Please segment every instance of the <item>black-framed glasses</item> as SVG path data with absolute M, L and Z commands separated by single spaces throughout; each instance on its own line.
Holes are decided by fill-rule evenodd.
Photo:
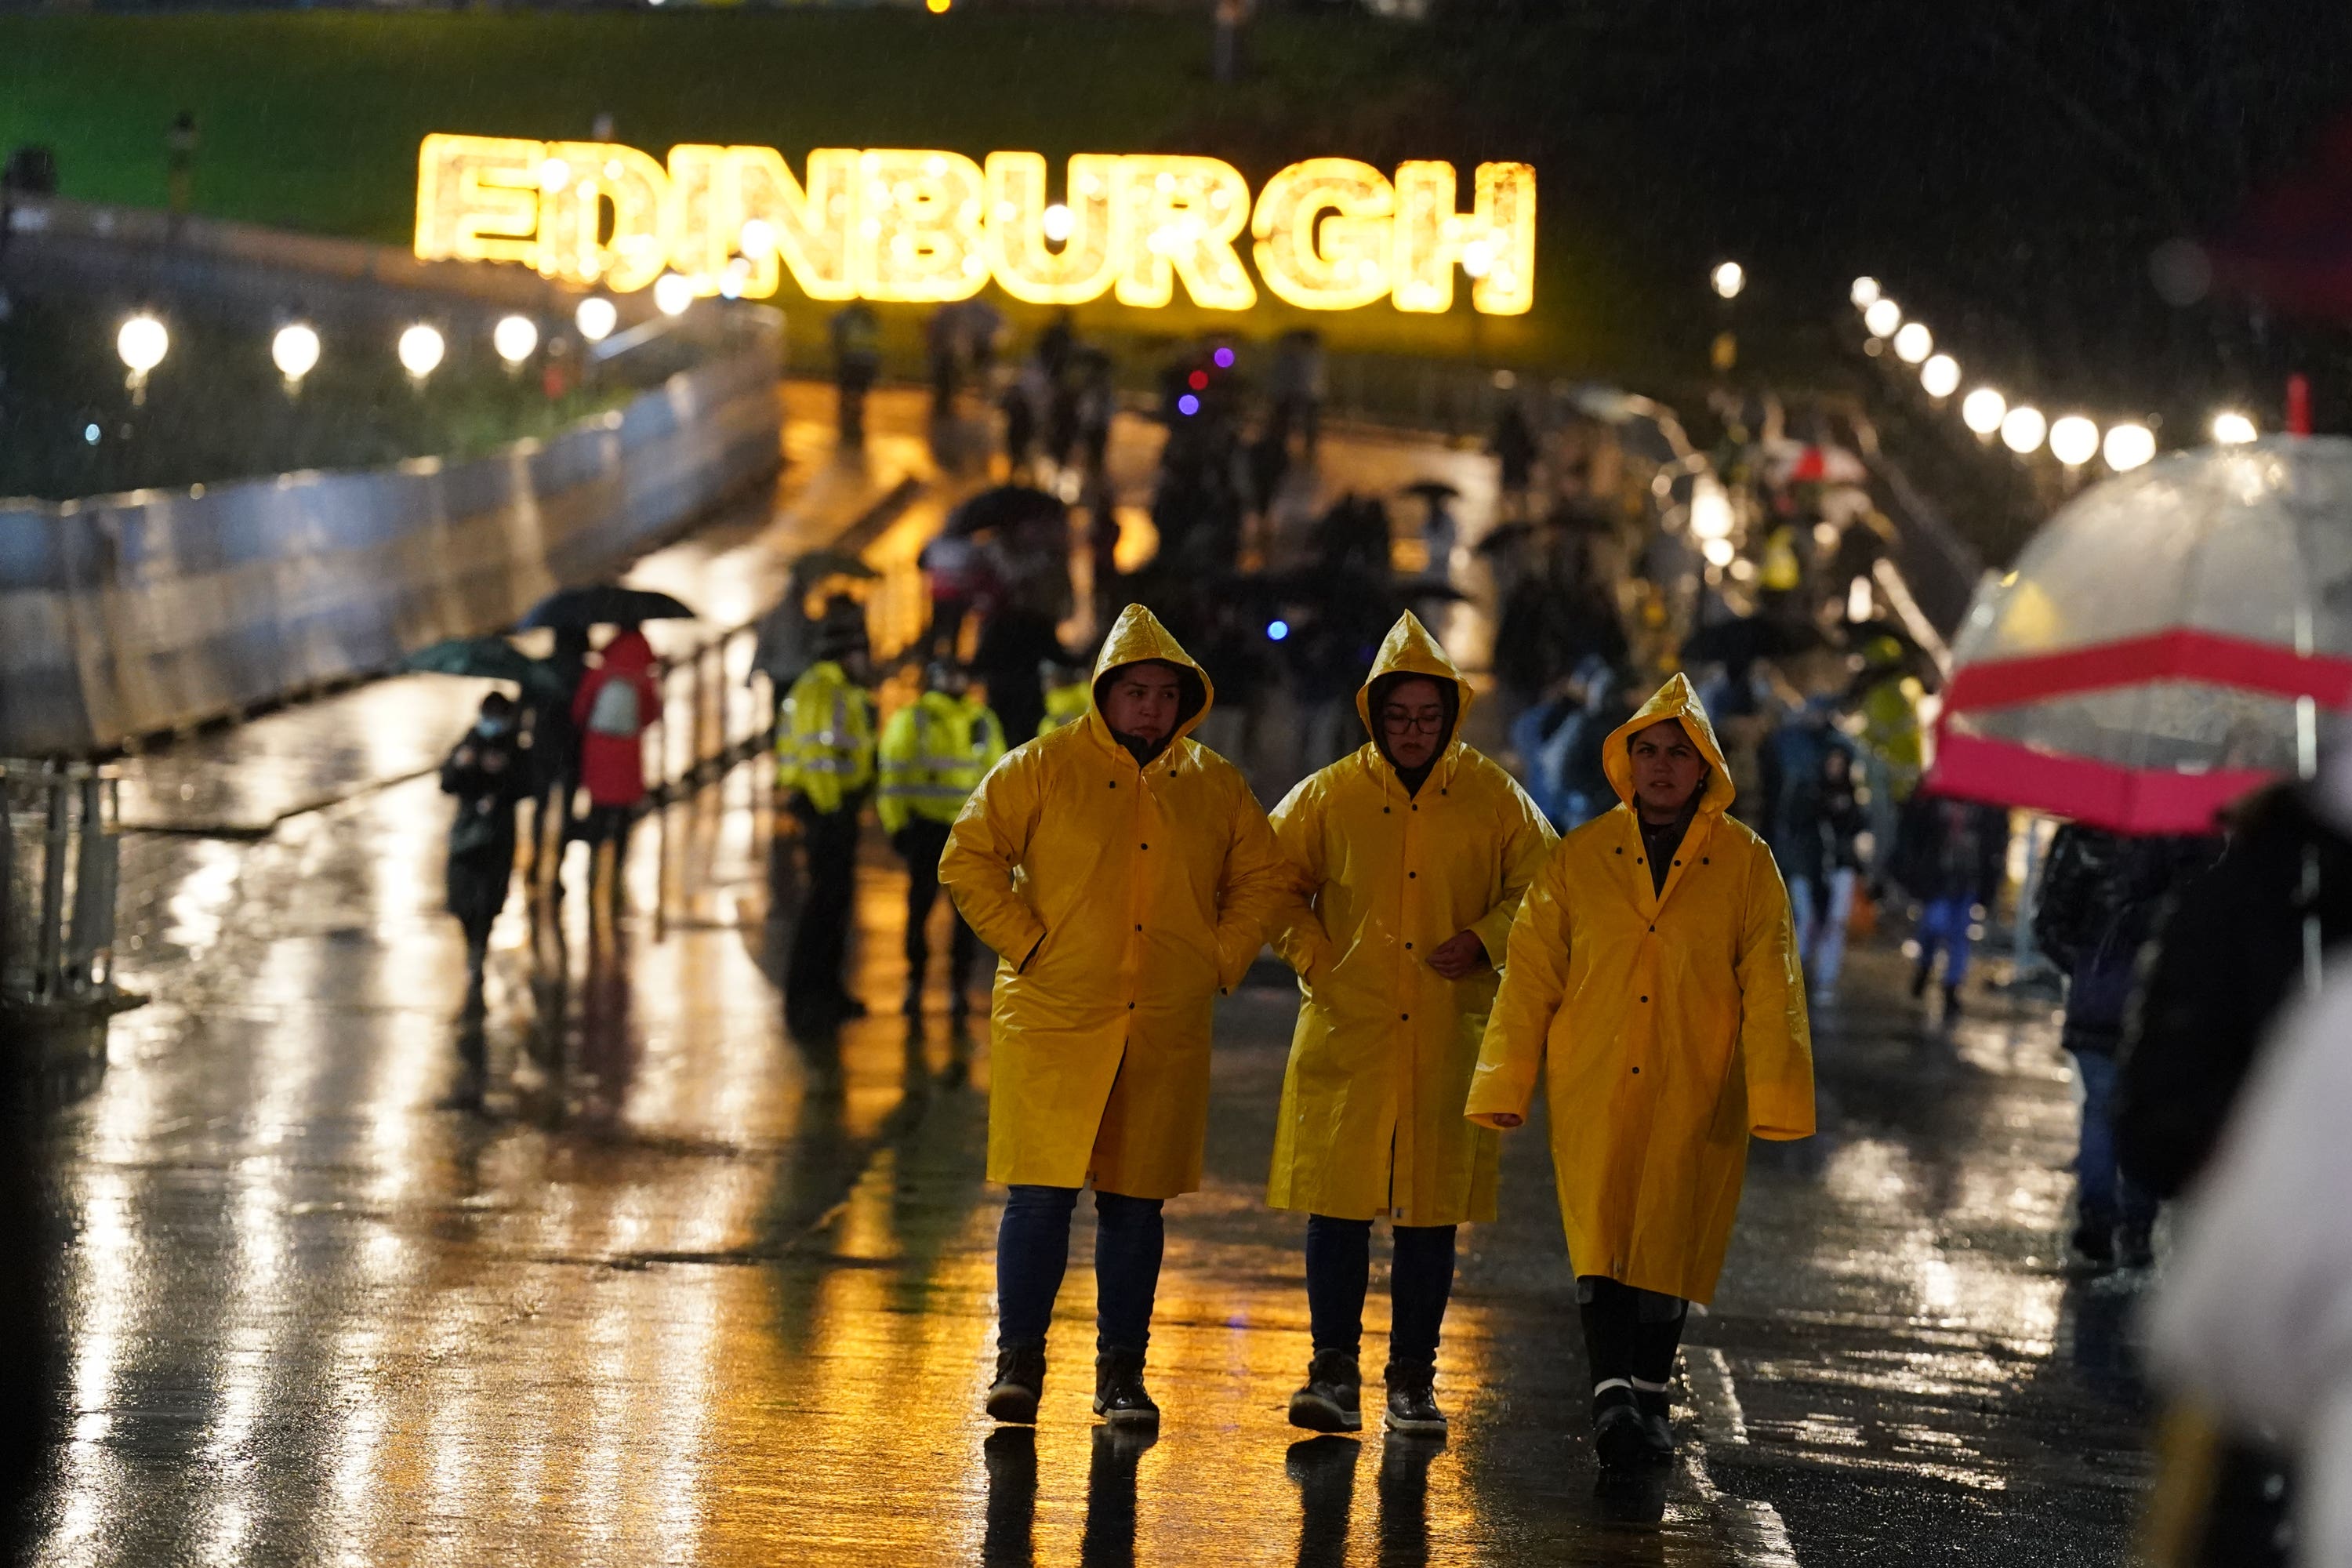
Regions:
M 1380 716 L 1383 730 L 1433 734 L 1441 731 L 1445 722 L 1443 711 L 1415 714 L 1398 709 L 1384 709 Z

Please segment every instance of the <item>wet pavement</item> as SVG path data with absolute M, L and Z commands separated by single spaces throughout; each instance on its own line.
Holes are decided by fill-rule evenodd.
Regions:
M 1150 1377 L 1167 1415 L 1156 1442 L 1109 1437 L 1087 1414 L 1092 1280 L 1075 1267 L 1061 1301 L 1043 1420 L 1034 1433 L 992 1430 L 978 1409 L 991 1363 L 994 1194 L 982 1181 L 988 1048 L 946 1016 L 866 1018 L 824 1049 L 788 1037 L 774 982 L 792 916 L 790 879 L 773 876 L 763 770 L 743 768 L 636 837 L 630 898 L 646 910 L 667 868 L 679 911 L 659 938 L 642 914 L 611 934 L 511 904 L 494 941 L 487 1020 L 463 1023 L 461 943 L 440 906 L 444 802 L 398 753 L 367 781 L 248 831 L 133 834 L 124 870 L 138 908 L 124 981 L 154 1000 L 118 1021 L 105 1081 L 58 1118 L 50 1151 L 61 1212 L 64 1438 L 35 1499 L 33 1560 L 61 1564 L 287 1563 L 2121 1563 L 2147 1469 L 2126 1336 L 2136 1281 L 2074 1278 L 2063 1265 L 2074 1107 L 2053 1020 L 1988 997 L 1952 1030 L 1930 1026 L 1902 994 L 1903 958 L 1885 943 L 1854 955 L 1844 1001 L 1818 1017 L 1822 1136 L 1759 1150 L 1721 1295 L 1687 1337 L 1675 1468 L 1625 1486 L 1595 1482 L 1574 1307 L 1538 1126 L 1507 1140 L 1501 1223 L 1469 1229 L 1439 1374 L 1450 1442 L 1305 1437 L 1281 1414 L 1308 1355 L 1297 1221 L 1260 1201 L 1296 992 L 1268 974 L 1221 1005 L 1205 1190 L 1172 1203 Z M 857 913 L 856 987 L 881 1014 L 903 990 L 901 870 L 869 830 Z M 429 763 L 472 705 L 457 695 L 394 724 Z M 713 533 L 677 547 L 718 574 L 745 570 L 756 535 Z M 312 752 L 361 742 L 309 707 Z M 204 739 L 231 773 L 252 727 Z M 1376 1273 L 1366 1354 L 1376 1364 L 1386 1305 Z

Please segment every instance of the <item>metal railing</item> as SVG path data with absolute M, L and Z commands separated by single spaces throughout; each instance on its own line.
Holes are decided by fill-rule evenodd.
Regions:
M 50 762 L 0 761 L 0 806 L 5 806 L 5 830 L 0 832 L 0 1009 L 14 1014 L 48 1010 L 111 1012 L 123 1001 L 114 976 L 115 907 L 119 873 L 119 775 L 114 767 Z

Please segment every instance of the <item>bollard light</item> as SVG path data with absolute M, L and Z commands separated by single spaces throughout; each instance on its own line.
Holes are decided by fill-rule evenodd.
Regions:
M 654 284 L 654 296 L 656 308 L 666 316 L 675 317 L 683 313 L 694 300 L 696 290 L 692 280 L 680 274 L 667 271 Z
M 1932 334 L 1925 324 L 1915 321 L 1905 324 L 1894 334 L 1893 346 L 1897 356 L 1907 364 L 1918 365 L 1928 357 L 1933 348 Z
M 492 331 L 493 345 L 499 357 L 511 367 L 518 367 L 536 351 L 539 342 L 539 330 L 530 318 L 518 314 L 510 314 L 499 321 Z
M 1989 387 L 1980 387 L 1972 391 L 1962 402 L 1961 417 L 1968 428 L 1980 437 L 1990 437 L 2000 430 L 2007 410 L 2005 399 L 2000 392 Z
M 2117 472 L 2124 472 L 2144 465 L 2154 458 L 2157 448 L 2156 437 L 2145 425 L 2126 422 L 2111 427 L 2105 437 L 2103 456 L 2108 467 Z
M 1921 381 L 1923 388 L 1930 396 L 1939 399 L 1948 397 L 1959 384 L 1961 374 L 1956 360 L 1948 353 L 1937 353 L 1928 358 L 1921 368 Z
M 1727 300 L 1734 299 L 1743 290 L 1746 279 L 1744 269 L 1738 261 L 1727 260 L 1715 267 L 1710 275 L 1711 285 L 1719 297 Z
M 273 363 L 290 386 L 298 384 L 318 364 L 322 346 L 318 332 L 308 324 L 297 322 L 281 327 L 272 339 L 271 353 Z
M 1879 300 L 1882 292 L 1880 285 L 1874 278 L 1865 275 L 1854 279 L 1850 289 L 1850 301 L 1859 310 L 1865 310 Z
M 1895 301 L 1882 295 L 1866 307 L 1864 316 L 1864 325 L 1872 335 L 1883 338 L 1892 336 L 1902 322 L 1902 312 Z
M 397 356 L 410 375 L 420 382 L 430 374 L 442 362 L 446 350 L 445 340 L 437 330 L 427 324 L 416 323 L 403 331 L 397 343 Z
M 163 322 L 151 313 L 142 312 L 126 320 L 119 329 L 116 345 L 120 358 L 135 377 L 142 379 L 163 361 L 169 350 L 169 333 Z
M 618 318 L 617 309 L 610 300 L 601 296 L 591 296 L 581 301 L 575 311 L 575 325 L 584 340 L 592 343 L 601 342 L 614 331 Z
M 2089 461 L 2098 453 L 2101 431 L 2093 420 L 2078 415 L 2069 415 L 2060 418 L 2052 425 L 2048 433 L 2049 448 L 2061 463 L 2070 468 L 2079 467 Z
M 2040 448 L 2048 431 L 2044 415 L 2031 405 L 2019 405 L 2009 410 L 2000 423 L 2000 431 L 2002 441 L 2011 451 L 2021 456 L 2030 455 Z
M 2226 410 L 2215 415 L 2211 422 L 2210 432 L 2213 441 L 2221 445 L 2235 445 L 2247 443 L 2256 439 L 2257 428 L 2251 417 L 2239 411 Z

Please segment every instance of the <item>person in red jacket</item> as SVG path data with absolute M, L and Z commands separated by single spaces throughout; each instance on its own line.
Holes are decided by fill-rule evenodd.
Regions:
M 583 678 L 572 701 L 572 719 L 580 737 L 580 775 L 591 804 L 581 832 L 591 847 L 591 905 L 597 893 L 596 868 L 607 841 L 614 847 L 603 892 L 617 914 L 630 826 L 646 794 L 642 735 L 658 711 L 659 690 L 651 672 L 654 653 L 642 633 L 634 626 L 622 629 L 604 648 L 600 664 Z

